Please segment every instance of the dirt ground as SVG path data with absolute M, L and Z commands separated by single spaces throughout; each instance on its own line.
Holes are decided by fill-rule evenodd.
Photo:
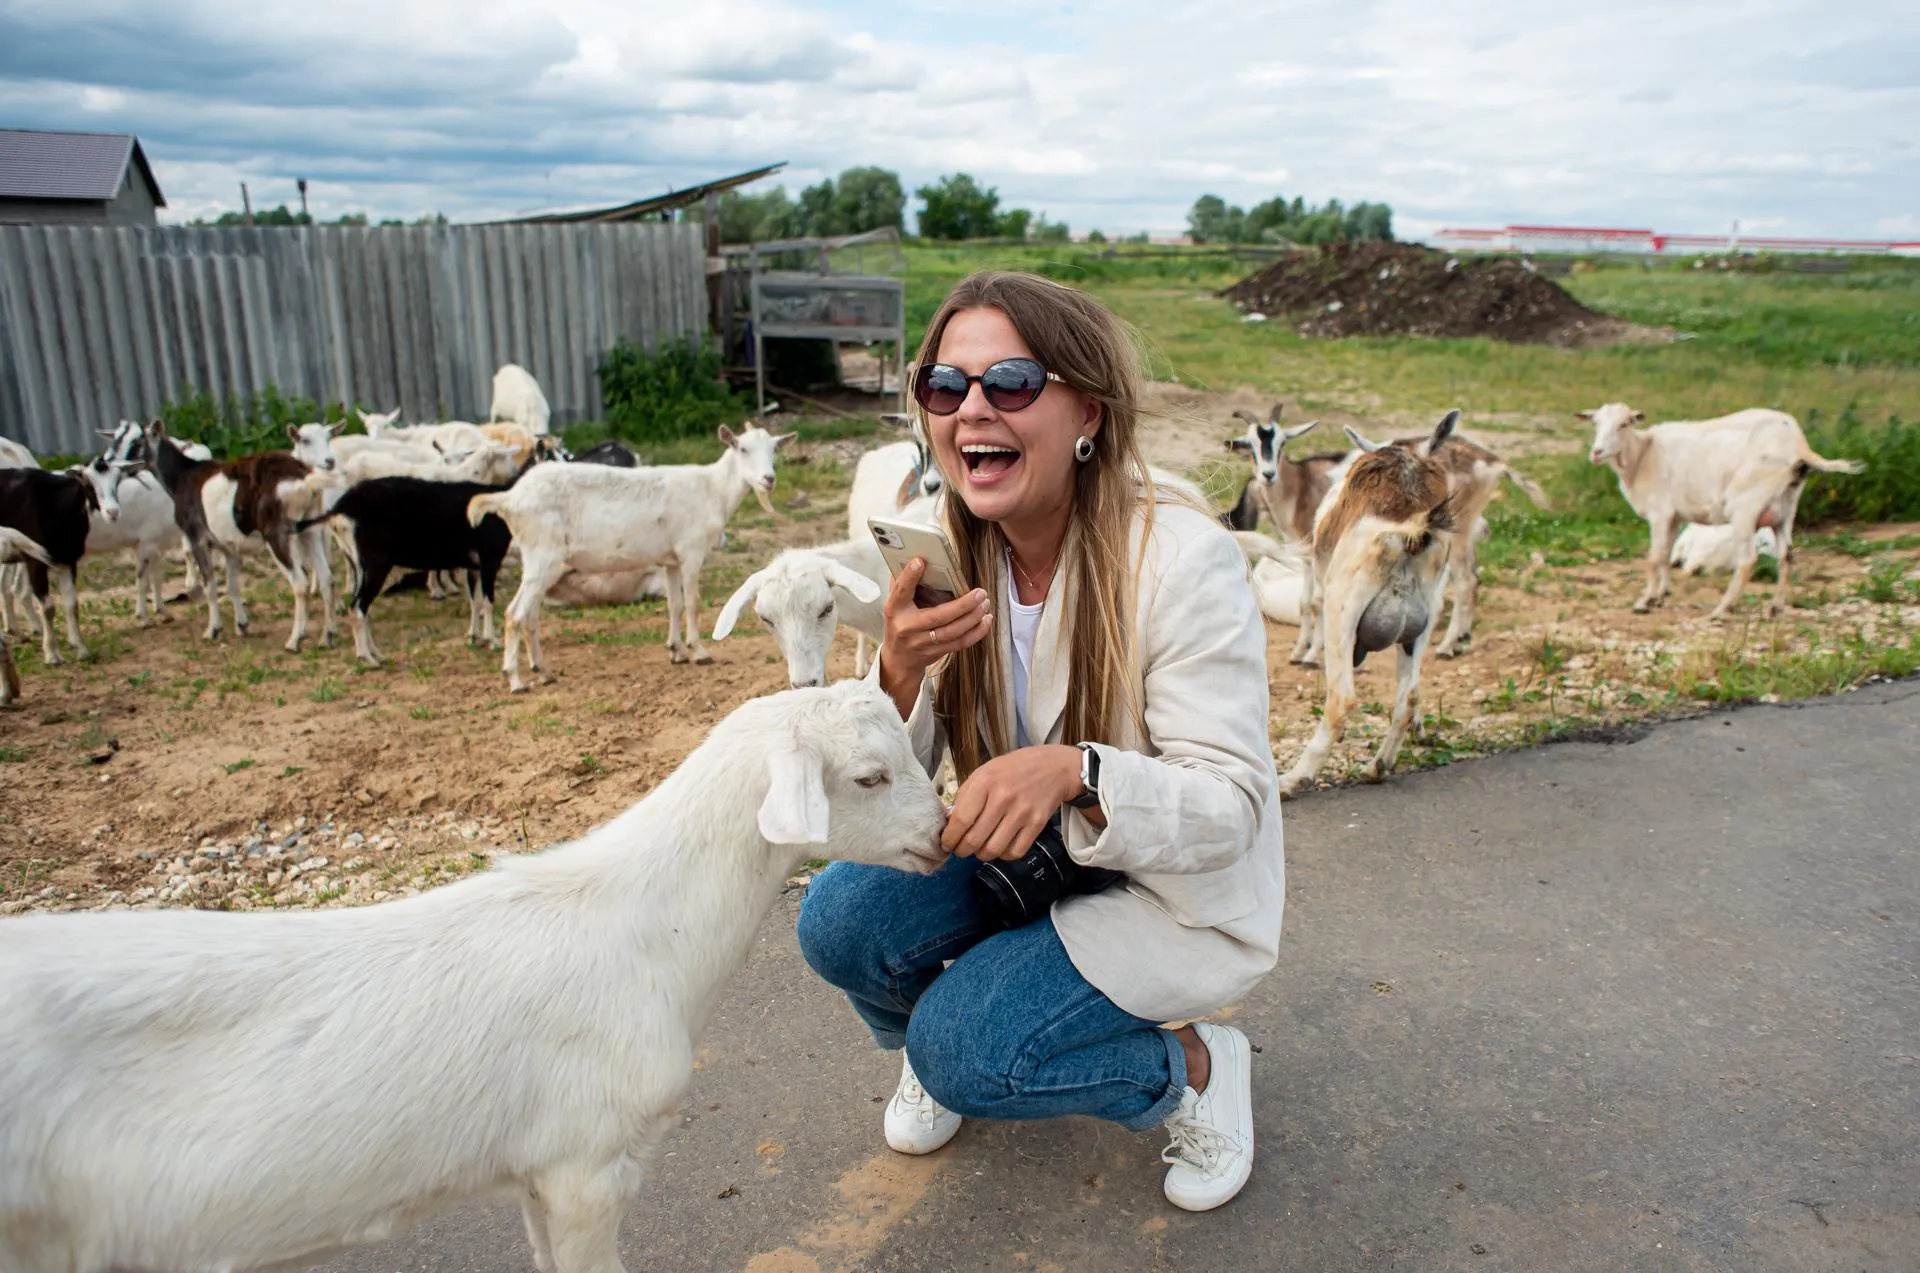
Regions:
M 282 650 L 292 609 L 283 584 L 254 562 L 248 575 L 253 634 L 215 646 L 201 641 L 204 608 L 175 603 L 160 626 L 140 630 L 131 621 L 130 570 L 114 562 L 83 565 L 83 628 L 96 657 L 49 669 L 27 654 L 24 701 L 0 717 L 0 912 L 113 905 L 296 906 L 378 900 L 480 868 L 494 853 L 529 849 L 574 836 L 632 804 L 671 770 L 719 718 L 748 698 L 785 688 L 784 666 L 771 639 L 755 629 L 710 645 L 712 666 L 670 666 L 664 646 L 665 613 L 657 601 L 595 610 L 549 610 L 546 646 L 555 681 L 525 696 L 508 696 L 496 652 L 467 648 L 465 603 L 389 594 L 373 610 L 386 668 L 357 668 L 349 641 L 295 655 Z M 1603 562 L 1563 570 L 1536 565 L 1498 574 L 1483 587 L 1474 646 L 1466 658 L 1429 662 L 1422 690 L 1431 728 L 1402 755 L 1403 766 L 1463 757 L 1512 742 L 1564 715 L 1602 721 L 1687 705 L 1669 696 L 1675 668 L 1735 648 L 1760 658 L 1774 644 L 1802 650 L 1875 625 L 1920 623 L 1920 615 L 1849 600 L 1791 612 L 1788 621 L 1711 626 L 1704 618 L 1724 581 L 1678 578 L 1671 609 L 1647 617 L 1630 614 L 1639 563 Z M 733 584 L 779 546 L 835 537 L 844 513 L 816 493 L 806 514 L 736 528 L 704 579 L 706 631 Z M 1228 409 L 1265 403 L 1157 388 L 1152 458 L 1184 469 L 1217 455 Z M 1268 627 L 1275 759 L 1289 764 L 1315 724 L 1319 676 L 1287 663 L 1296 630 Z M 1375 659 L 1360 671 L 1363 711 L 1324 775 L 1338 782 L 1372 752 L 1392 693 L 1392 659 Z M 1861 559 L 1809 551 L 1797 560 L 1797 594 L 1843 593 L 1868 570 Z M 811 462 L 850 465 L 859 443 L 816 445 Z M 1522 432 L 1485 438 L 1507 454 L 1524 453 L 1535 439 Z M 833 666 L 850 676 L 852 635 L 842 630 Z

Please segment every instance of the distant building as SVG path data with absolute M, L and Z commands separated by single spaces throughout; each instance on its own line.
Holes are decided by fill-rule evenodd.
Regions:
M 105 226 L 154 226 L 157 208 L 167 206 L 138 140 L 133 135 L 0 129 L 0 224 L 71 224 Z
M 1508 226 L 1501 229 L 1446 228 L 1431 236 L 1430 245 L 1441 250 L 1517 252 L 1552 254 L 1630 253 L 1649 255 L 1693 255 L 1713 253 L 1748 253 L 1920 255 L 1920 242 L 1787 238 L 1752 234 L 1706 235 L 1661 234 L 1650 230 L 1541 226 Z

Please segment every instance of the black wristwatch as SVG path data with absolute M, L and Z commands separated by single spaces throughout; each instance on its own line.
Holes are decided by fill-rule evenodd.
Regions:
M 1084 790 L 1082 794 L 1071 799 L 1068 805 L 1081 810 L 1096 808 L 1100 803 L 1098 786 L 1100 765 L 1099 753 L 1091 743 L 1082 742 L 1077 745 L 1082 753 L 1080 775 Z

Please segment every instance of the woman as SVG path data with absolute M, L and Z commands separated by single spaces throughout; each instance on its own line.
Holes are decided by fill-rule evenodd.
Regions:
M 799 914 L 799 942 L 811 966 L 848 996 L 882 1048 L 905 1049 L 900 1085 L 885 1114 L 886 1141 L 902 1153 L 929 1153 L 951 1140 L 963 1116 L 1036 1119 L 1076 1113 L 1170 1133 L 1166 1197 L 1190 1211 L 1221 1206 L 1245 1184 L 1253 1158 L 1249 1042 L 1235 1029 L 1205 1022 L 1167 1030 L 1158 1023 L 1195 1018 L 1247 993 L 1276 961 L 1283 900 L 1283 845 L 1268 727 L 1265 633 L 1237 545 L 1206 511 L 1154 487 L 1139 448 L 1139 362 L 1125 327 L 1086 295 L 1031 275 L 985 272 L 961 281 L 930 323 L 913 384 L 948 489 L 943 522 L 974 592 L 939 605 L 916 606 L 917 562 L 894 580 L 875 677 L 898 705 L 929 774 L 950 747 L 960 784 L 942 841 L 955 856 L 929 877 L 836 862 L 813 881 Z M 1054 818 L 1074 862 L 1125 874 L 1118 884 L 1064 898 L 1035 921 L 1002 932 L 972 887 L 982 863 L 1021 859 Z

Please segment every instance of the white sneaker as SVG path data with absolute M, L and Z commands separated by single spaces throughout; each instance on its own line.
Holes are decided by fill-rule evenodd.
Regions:
M 902 1073 L 897 1090 L 885 1109 L 884 1128 L 886 1142 L 892 1149 L 903 1154 L 922 1155 L 934 1152 L 950 1142 L 961 1125 L 962 1117 L 940 1105 L 920 1084 L 903 1049 Z
M 1245 1036 L 1235 1028 L 1200 1021 L 1194 1028 L 1211 1055 L 1211 1069 L 1206 1092 L 1198 1093 L 1190 1086 L 1185 1089 L 1179 1108 L 1164 1121 L 1172 1140 L 1162 1159 L 1171 1165 L 1164 1182 L 1165 1197 L 1176 1206 L 1189 1211 L 1207 1211 L 1228 1202 L 1242 1189 L 1250 1175 L 1255 1150 L 1251 1104 L 1251 1048 Z

